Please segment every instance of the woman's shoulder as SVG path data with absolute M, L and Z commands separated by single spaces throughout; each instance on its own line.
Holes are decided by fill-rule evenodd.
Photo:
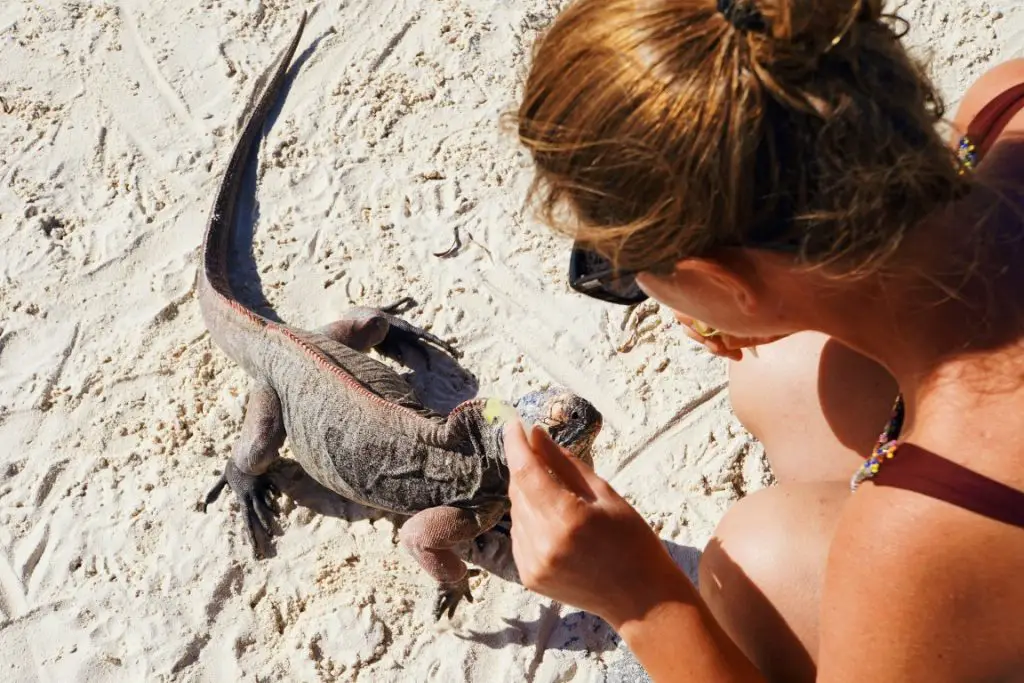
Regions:
M 845 506 L 829 555 L 822 609 L 821 661 L 833 671 L 819 671 L 826 680 L 846 663 L 852 667 L 850 647 L 871 659 L 867 665 L 871 680 L 961 680 L 998 679 L 1024 665 L 1024 621 L 1018 617 L 1024 609 L 1024 530 L 911 491 L 868 484 L 858 489 Z
M 1024 57 L 1000 63 L 983 74 L 967 89 L 958 107 L 953 123 L 957 143 L 961 136 L 969 134 L 973 137 L 985 137 L 1002 123 L 1001 130 L 995 131 L 997 135 L 1016 132 L 1024 134 L 1024 107 L 1019 103 L 1024 103 Z

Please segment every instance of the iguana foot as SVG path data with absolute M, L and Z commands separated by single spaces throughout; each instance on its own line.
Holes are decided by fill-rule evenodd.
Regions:
M 275 519 L 281 513 L 274 496 L 280 493 L 268 477 L 243 473 L 232 460 L 228 460 L 223 473 L 208 493 L 202 505 L 202 512 L 206 512 L 208 506 L 216 500 L 225 486 L 231 487 L 245 511 L 247 536 L 256 559 L 268 558 Z
M 456 359 L 460 358 L 461 354 L 453 345 L 399 317 L 384 313 L 389 324 L 388 333 L 382 342 L 375 347 L 378 352 L 399 362 L 406 364 L 403 351 L 412 348 L 423 358 L 425 365 L 430 368 L 430 357 L 426 350 L 428 346 L 437 347 Z
M 469 584 L 469 579 L 480 574 L 480 569 L 468 569 L 466 573 L 461 580 L 451 583 L 439 583 L 433 614 L 436 621 L 447 611 L 447 619 L 451 619 L 459 603 L 464 598 L 470 603 L 474 603 Z
M 406 296 L 393 303 L 380 307 L 379 310 L 384 313 L 392 315 L 399 316 L 408 310 L 417 306 L 416 300 L 411 297 Z
M 444 351 L 454 358 L 458 358 L 462 355 L 449 343 L 435 335 L 399 317 L 396 313 L 409 303 L 415 304 L 414 300 L 407 298 L 380 308 L 356 307 L 347 312 L 342 319 L 318 329 L 317 332 L 351 348 L 364 352 L 372 348 L 383 355 L 405 364 L 404 351 L 411 348 L 420 353 L 429 368 L 430 360 L 426 347 L 433 346 Z

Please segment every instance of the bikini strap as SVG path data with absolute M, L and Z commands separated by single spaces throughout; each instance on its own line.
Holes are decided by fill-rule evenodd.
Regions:
M 870 479 L 875 486 L 887 486 L 911 491 L 937 499 L 996 521 L 1024 528 L 1024 492 L 983 475 L 911 443 L 900 443 L 898 449 L 898 455 L 886 462 Z
M 988 102 L 974 117 L 968 125 L 965 137 L 977 147 L 982 156 L 988 150 L 1009 122 L 1024 106 L 1024 80 L 1005 89 L 999 94 Z

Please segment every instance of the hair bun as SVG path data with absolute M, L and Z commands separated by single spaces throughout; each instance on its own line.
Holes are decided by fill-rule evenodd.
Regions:
M 761 32 L 766 30 L 767 25 L 762 14 L 754 4 L 752 0 L 717 0 L 717 10 L 739 31 L 757 31 Z
M 813 57 L 830 51 L 851 33 L 858 21 L 873 22 L 881 18 L 881 10 L 884 0 L 835 0 L 828 2 L 817 0 L 764 0 L 759 11 L 765 16 L 765 22 L 768 27 L 767 33 L 778 42 L 788 44 L 793 51 Z M 719 4 L 730 4 L 725 0 L 719 0 Z

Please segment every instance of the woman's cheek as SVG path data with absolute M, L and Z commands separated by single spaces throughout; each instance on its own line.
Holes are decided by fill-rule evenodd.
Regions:
M 671 278 L 658 277 L 643 273 L 637 276 L 637 284 L 648 296 L 671 309 L 675 312 L 691 318 L 701 319 L 705 312 L 698 302 L 690 301 L 684 290 Z

